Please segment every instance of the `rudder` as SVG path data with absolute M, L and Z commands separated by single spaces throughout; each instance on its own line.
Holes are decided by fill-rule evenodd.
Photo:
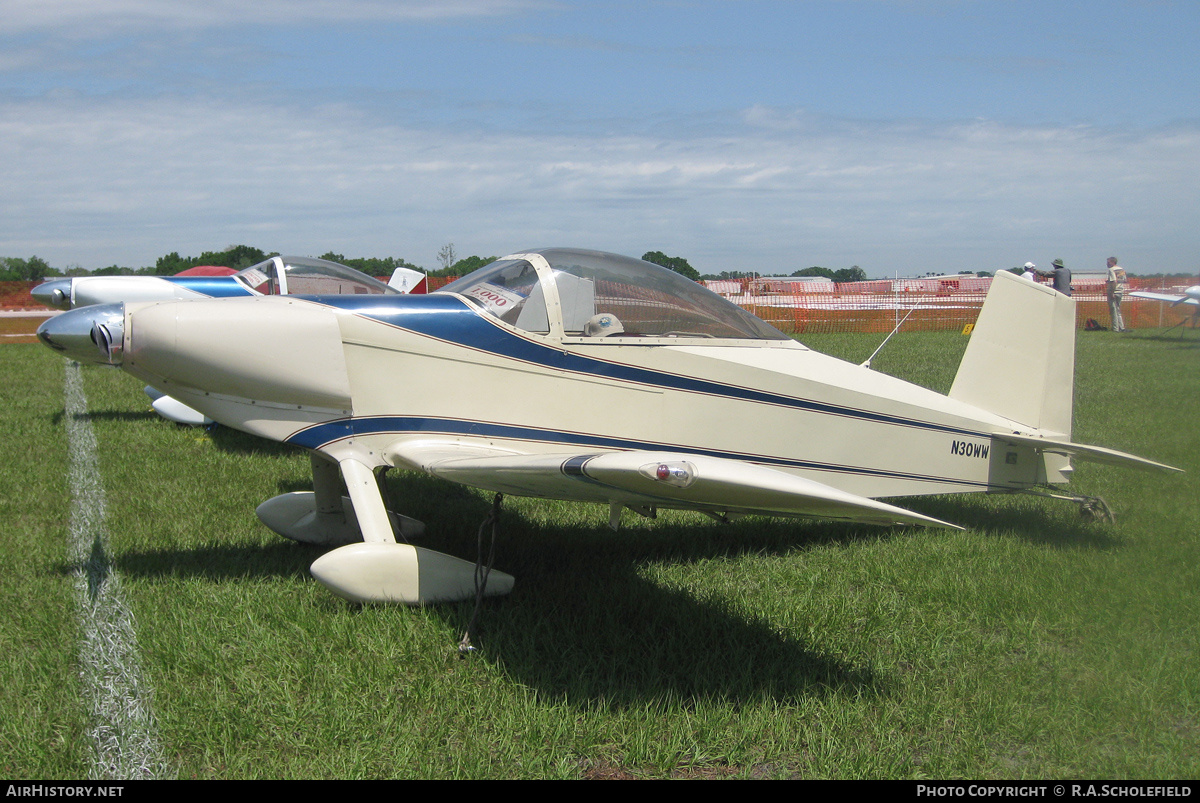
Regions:
M 1007 271 L 999 271 L 993 280 L 949 394 L 953 398 L 1050 434 L 1070 438 L 1072 425 L 1075 322 L 1074 300 L 1046 286 L 1022 279 Z

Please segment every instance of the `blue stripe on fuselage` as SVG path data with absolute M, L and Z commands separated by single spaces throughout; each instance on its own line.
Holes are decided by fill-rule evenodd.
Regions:
M 311 426 L 290 436 L 286 442 L 313 450 L 340 440 L 371 435 L 429 435 L 464 436 L 494 440 L 510 440 L 563 445 L 573 450 L 666 451 L 715 457 L 775 467 L 914 481 L 952 482 L 956 484 L 984 488 L 988 483 L 957 477 L 944 477 L 771 456 L 710 449 L 684 445 L 616 438 L 592 434 L 453 418 L 402 416 L 371 416 L 340 419 Z
M 310 300 L 417 333 L 476 350 L 557 370 L 652 386 L 795 408 L 824 414 L 988 439 L 990 434 L 962 428 L 839 405 L 830 404 L 596 359 L 538 343 L 509 331 L 454 295 L 435 293 L 421 296 L 312 296 Z
M 160 277 L 170 282 L 181 286 L 188 290 L 207 296 L 215 298 L 231 298 L 252 296 L 256 295 L 231 276 L 172 276 L 170 277 Z

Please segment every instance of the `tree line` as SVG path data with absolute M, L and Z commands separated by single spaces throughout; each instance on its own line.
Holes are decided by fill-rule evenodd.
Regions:
M 158 258 L 154 265 L 137 268 L 114 265 L 89 271 L 77 265 L 62 270 L 53 267 L 36 255 L 29 258 L 0 257 L 0 281 L 39 281 L 49 278 L 69 276 L 104 275 L 172 275 L 197 266 L 220 266 L 241 270 L 264 261 L 270 257 L 280 255 L 277 251 L 267 252 L 247 245 L 235 245 L 221 251 L 206 251 L 197 256 L 182 256 L 175 251 Z M 327 252 L 318 258 L 340 263 L 374 276 L 389 276 L 398 267 L 420 270 L 424 269 L 401 258 L 395 257 L 378 258 L 374 257 L 352 258 L 333 252 Z M 480 257 L 472 257 L 462 262 L 479 261 Z
M 855 264 L 851 268 L 834 269 L 818 266 L 813 266 L 795 271 L 790 274 L 777 273 L 773 274 L 754 271 L 723 271 L 718 274 L 702 275 L 701 279 L 726 280 L 733 280 L 788 276 L 793 277 L 824 277 L 840 283 L 864 281 L 868 278 L 865 271 Z
M 244 245 L 233 245 L 221 251 L 206 251 L 197 256 L 182 256 L 175 251 L 158 258 L 153 266 L 134 268 L 114 265 L 90 271 L 77 266 L 62 270 L 54 268 L 36 255 L 28 259 L 0 257 L 0 281 L 39 281 L 54 277 L 84 275 L 172 275 L 197 266 L 222 266 L 240 270 L 280 254 Z M 373 276 L 390 276 L 396 268 L 401 267 L 422 271 L 433 277 L 463 276 L 496 260 L 497 256 L 483 257 L 476 255 L 459 258 L 452 243 L 447 243 L 438 252 L 439 269 L 429 270 L 398 257 L 369 257 L 353 258 L 334 252 L 323 253 L 319 258 L 343 264 Z M 740 279 L 782 274 L 742 271 L 723 271 L 718 274 L 700 274 L 684 257 L 670 256 L 661 251 L 647 251 L 641 259 L 667 268 L 694 281 L 717 279 Z M 837 282 L 866 281 L 865 270 L 856 265 L 849 268 L 835 269 L 815 266 L 791 272 L 792 277 L 821 276 Z
M 45 260 L 35 255 L 28 258 L 0 257 L 0 281 L 41 281 L 53 277 L 95 275 L 173 275 L 187 269 L 202 265 L 227 267 L 240 270 L 280 254 L 244 245 L 233 245 L 221 251 L 206 251 L 195 257 L 172 252 L 158 258 L 153 266 L 136 268 L 114 265 L 90 271 L 76 265 L 61 269 L 50 266 Z M 422 271 L 433 277 L 462 276 L 496 260 L 497 256 L 484 257 L 476 255 L 459 258 L 452 243 L 447 243 L 438 253 L 439 269 L 429 270 L 398 257 L 367 257 L 353 258 L 333 252 L 322 254 L 319 258 L 343 264 L 373 276 L 389 276 L 399 267 Z M 661 251 L 648 251 L 641 256 L 642 260 L 663 266 L 694 281 L 744 279 L 772 276 L 825 277 L 835 282 L 854 282 L 867 280 L 866 272 L 857 265 L 840 269 L 812 266 L 789 274 L 752 271 L 725 271 L 715 274 L 701 274 L 682 257 L 669 256 Z M 1193 276 L 1186 273 L 1165 274 L 1160 272 L 1137 274 L 1149 278 L 1172 278 Z M 990 276 L 992 272 L 978 271 L 975 275 Z M 1008 270 L 1020 274 L 1024 269 L 1016 267 Z
M 159 257 L 153 266 L 136 268 L 114 265 L 90 271 L 78 266 L 70 266 L 64 270 L 56 269 L 39 257 L 22 258 L 0 257 L 0 281 L 41 281 L 48 278 L 90 275 L 173 275 L 196 266 L 222 266 L 241 271 L 280 253 L 276 251 L 267 252 L 251 246 L 233 245 L 221 251 L 206 251 L 197 256 L 182 256 L 176 251 Z M 458 258 L 453 243 L 447 243 L 438 253 L 440 268 L 429 270 L 398 257 L 368 257 L 354 258 L 333 252 L 324 253 L 318 258 L 343 264 L 373 276 L 390 276 L 398 266 L 421 271 L 433 277 L 462 276 L 497 260 L 497 256 L 472 255 Z M 668 268 L 696 281 L 701 279 L 700 274 L 682 257 L 670 257 L 658 250 L 643 254 L 642 259 Z

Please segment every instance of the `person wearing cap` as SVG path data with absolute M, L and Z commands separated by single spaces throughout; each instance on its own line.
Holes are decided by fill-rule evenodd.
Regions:
M 1037 271 L 1038 275 L 1051 278 L 1054 289 L 1062 293 L 1067 296 L 1071 296 L 1071 271 L 1064 266 L 1062 259 L 1054 259 L 1052 264 L 1054 271 L 1048 272 Z
M 1024 266 L 1024 271 L 1021 275 L 1022 278 L 1036 283 L 1037 279 L 1036 265 L 1031 262 L 1026 262 Z
M 1128 331 L 1124 324 L 1121 308 L 1122 297 L 1127 289 L 1127 278 L 1124 269 L 1119 266 L 1116 256 L 1107 258 L 1106 294 L 1110 309 L 1110 320 L 1111 330 L 1115 332 L 1123 332 Z

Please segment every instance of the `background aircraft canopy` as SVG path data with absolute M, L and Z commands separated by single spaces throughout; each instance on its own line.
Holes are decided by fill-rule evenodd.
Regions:
M 357 270 L 341 264 L 314 258 L 285 256 L 272 258 L 238 272 L 234 278 L 253 290 L 266 295 L 286 294 L 295 295 L 349 294 L 397 294 L 397 290 L 380 281 Z
M 462 295 L 508 324 L 530 332 L 545 333 L 558 332 L 567 337 L 689 337 L 767 340 L 789 340 L 788 336 L 744 310 L 685 277 L 652 263 L 608 253 L 573 249 L 546 249 L 502 258 L 438 290 Z

